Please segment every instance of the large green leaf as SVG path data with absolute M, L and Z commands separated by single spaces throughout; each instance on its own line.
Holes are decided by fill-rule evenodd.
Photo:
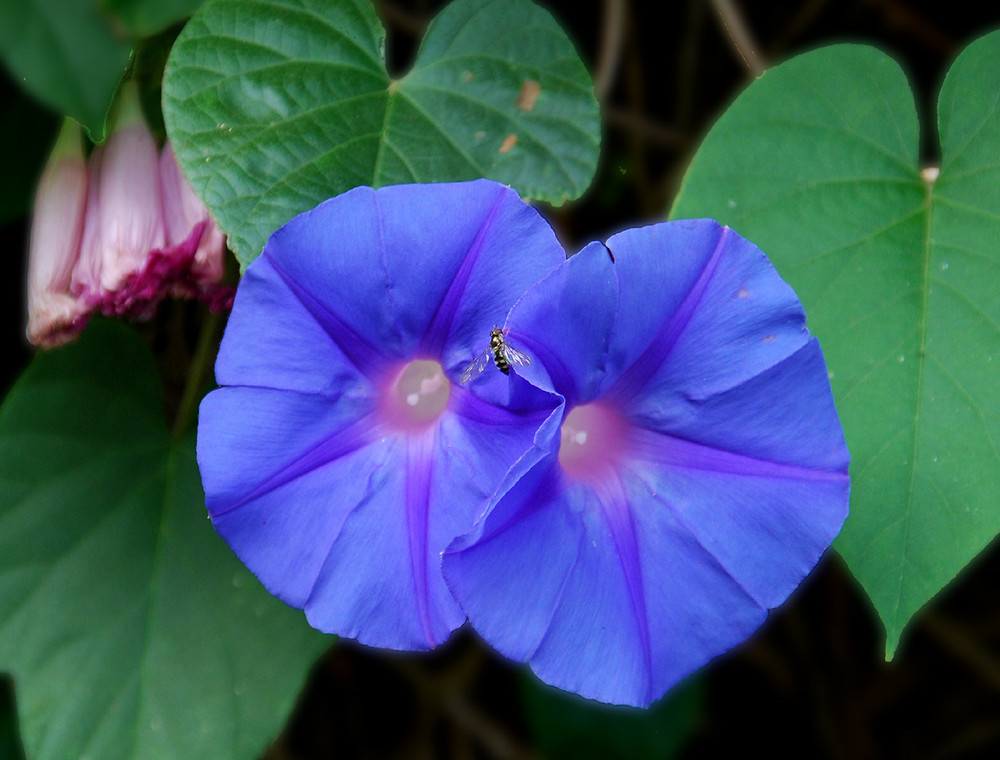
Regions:
M 711 216 L 722 220 L 760 245 L 799 294 L 826 354 L 835 395 L 852 454 L 852 513 L 835 545 L 870 596 L 885 625 L 890 657 L 909 618 L 1000 531 L 1000 210 L 1000 32 L 974 42 L 955 63 L 939 95 L 939 121 L 942 159 L 938 181 L 923 181 L 918 162 L 919 122 L 906 78 L 895 62 L 870 47 L 844 45 L 817 50 L 770 70 L 748 88 L 711 130 L 691 165 L 671 217 Z
M 78 0 L 10 0 L 0 3 L 0 55 L 16 79 L 36 97 L 60 114 L 69 115 L 83 124 L 95 140 L 103 140 L 106 116 L 114 92 L 127 66 L 131 50 L 130 44 L 114 33 L 108 20 L 100 15 L 97 3 Z
M 559 203 L 584 192 L 595 170 L 599 143 L 598 110 L 589 75 L 565 35 L 549 14 L 526 0 L 456 0 L 432 22 L 412 70 L 401 79 L 391 80 L 383 62 L 384 34 L 369 0 L 210 0 L 189 22 L 173 47 L 165 77 L 163 104 L 166 125 L 185 173 L 210 209 L 243 265 L 257 257 L 270 233 L 294 215 L 354 186 L 465 180 L 483 176 L 513 185 L 523 196 Z
M 253 758 L 279 730 L 310 663 L 329 640 L 308 628 L 302 615 L 270 596 L 234 557 L 207 521 L 191 435 L 173 441 L 165 428 L 160 388 L 152 358 L 134 335 L 117 324 L 96 323 L 73 345 L 36 358 L 0 408 L 0 668 L 15 675 L 24 744 L 31 760 L 78 758 L 212 758 Z

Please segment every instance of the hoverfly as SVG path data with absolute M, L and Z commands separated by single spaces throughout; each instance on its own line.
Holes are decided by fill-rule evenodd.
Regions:
M 463 371 L 459 379 L 460 384 L 464 384 L 476 377 L 485 369 L 491 358 L 502 373 L 509 375 L 511 365 L 522 366 L 527 366 L 531 364 L 531 358 L 525 353 L 513 347 L 505 341 L 504 330 L 495 326 L 490 333 L 490 343 Z

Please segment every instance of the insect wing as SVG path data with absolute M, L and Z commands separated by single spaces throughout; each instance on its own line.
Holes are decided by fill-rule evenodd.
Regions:
M 465 384 L 480 374 L 490 362 L 492 358 L 492 348 L 489 346 L 481 352 L 462 372 L 459 379 L 459 384 Z
M 508 363 L 512 365 L 521 366 L 527 366 L 531 364 L 531 357 L 527 354 L 513 347 L 506 343 L 504 343 L 501 348 Z

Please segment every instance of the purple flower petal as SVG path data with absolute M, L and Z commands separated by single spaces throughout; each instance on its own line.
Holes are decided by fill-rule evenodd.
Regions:
M 615 327 L 620 294 L 617 272 L 603 245 L 594 244 L 572 258 L 573 266 L 559 266 L 522 296 L 508 321 L 508 332 L 535 357 L 534 364 L 520 371 L 525 378 L 542 388 L 559 392 L 571 406 L 597 397 L 609 383 L 608 372 L 617 373 L 616 358 L 609 353 L 608 345 Z
M 369 372 L 382 358 L 401 359 L 419 354 L 439 357 L 449 369 L 486 344 L 491 326 L 502 323 L 510 307 L 528 286 L 565 258 L 548 225 L 509 188 L 484 180 L 465 183 L 432 185 L 401 185 L 379 189 L 358 187 L 307 211 L 274 233 L 263 254 L 313 316 L 333 336 L 350 336 L 350 345 L 341 345 L 362 372 Z
M 505 656 L 518 661 L 530 660 L 547 633 L 564 583 L 575 564 L 583 529 L 571 507 L 564 505 L 559 472 L 551 455 L 516 480 L 485 521 L 480 522 L 472 533 L 455 541 L 444 557 L 446 579 L 480 634 Z M 496 609 L 497 594 L 480 593 L 495 581 L 502 581 L 503 611 Z
M 268 255 L 262 255 L 247 269 L 238 288 L 233 310 L 227 323 L 225 339 L 221 344 L 215 368 L 217 382 L 221 385 L 244 385 L 334 395 L 354 382 L 362 383 L 367 394 L 374 395 L 372 384 L 359 376 L 358 371 L 341 349 L 335 337 L 313 315 L 290 284 L 277 273 Z M 345 335 L 335 335 L 343 342 Z
M 446 578 L 475 627 L 505 655 L 526 660 L 544 681 L 604 701 L 645 706 L 684 676 L 748 636 L 806 575 L 842 526 L 848 503 L 847 453 L 818 344 L 807 333 L 800 303 L 757 248 L 712 221 L 660 224 L 615 235 L 604 245 L 592 244 L 532 288 L 513 310 L 508 325 L 540 360 L 524 377 L 567 397 L 558 455 L 543 460 L 517 485 L 502 491 L 478 528 L 452 545 L 444 562 Z M 553 562 L 531 560 L 541 549 Z
M 218 530 L 245 564 L 250 567 L 272 593 L 300 608 L 309 596 L 329 544 L 335 539 L 348 512 L 366 497 L 367 480 L 349 476 L 363 466 L 372 464 L 370 451 L 374 436 L 366 422 L 370 419 L 371 401 L 342 397 L 336 401 L 326 396 L 239 386 L 219 389 L 206 396 L 200 407 L 197 451 L 209 514 Z M 336 491 L 330 488 L 331 480 L 339 485 Z M 374 465 L 383 466 L 385 454 Z
M 355 463 L 353 480 L 367 480 L 362 501 L 352 506 L 340 533 L 328 549 L 314 589 L 304 608 L 311 625 L 320 629 L 337 632 L 375 646 L 418 649 L 442 643 L 465 619 L 440 576 L 438 556 L 453 534 L 447 528 L 450 508 L 469 519 L 469 505 L 441 500 L 440 487 L 435 485 L 435 437 L 433 429 L 424 435 L 399 436 L 386 445 L 372 447 L 369 461 Z M 343 481 L 351 481 L 350 474 L 344 473 Z
M 206 397 L 200 413 L 198 451 L 210 514 L 218 531 L 271 592 L 304 610 L 313 626 L 386 648 L 427 648 L 443 641 L 465 619 L 440 576 L 440 554 L 456 536 L 468 531 L 509 469 L 523 459 L 522 469 L 538 459 L 536 436 L 561 399 L 496 370 L 467 388 L 450 381 L 488 342 L 490 328 L 500 323 L 522 290 L 566 259 L 549 226 L 510 189 L 487 181 L 458 184 L 355 189 L 297 217 L 276 233 L 242 280 L 220 352 L 215 375 L 224 387 Z
M 507 493 L 474 535 L 457 541 L 445 556 L 445 576 L 477 631 L 501 653 L 514 660 L 527 661 L 541 679 L 589 698 L 618 704 L 647 705 L 692 670 L 754 632 L 767 612 L 711 557 L 665 505 L 636 514 L 631 507 L 638 501 L 650 501 L 644 483 L 633 477 L 627 494 L 623 487 L 598 489 L 566 480 L 553 458 L 543 461 Z

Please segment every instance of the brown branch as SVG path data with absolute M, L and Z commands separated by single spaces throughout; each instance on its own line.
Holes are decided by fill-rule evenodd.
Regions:
M 762 73 L 765 67 L 757 52 L 757 47 L 753 40 L 749 30 L 735 4 L 729 0 L 711 0 L 725 30 L 728 34 L 738 55 L 750 71 L 756 76 Z

